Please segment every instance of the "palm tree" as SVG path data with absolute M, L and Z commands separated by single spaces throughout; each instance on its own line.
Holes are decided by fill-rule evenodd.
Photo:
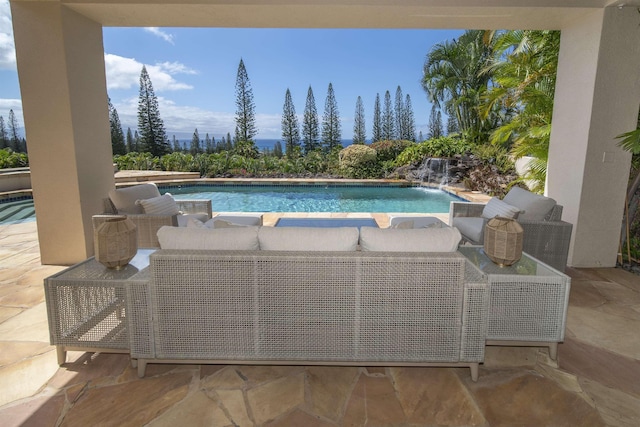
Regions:
M 633 154 L 629 183 L 627 188 L 626 207 L 623 218 L 623 228 L 621 233 L 620 246 L 623 249 L 627 243 L 627 255 L 630 261 L 631 256 L 630 241 L 631 234 L 637 235 L 640 234 L 640 230 L 632 230 L 633 226 L 638 227 L 636 216 L 638 212 L 638 208 L 640 204 L 640 194 L 638 194 L 640 189 L 640 113 L 639 111 L 636 130 L 625 133 L 618 136 L 620 140 L 619 145 Z
M 487 37 L 488 32 L 477 30 L 469 30 L 456 40 L 443 42 L 434 46 L 427 56 L 425 63 L 422 84 L 430 99 L 439 109 L 443 105 L 446 112 L 455 117 L 459 129 L 463 136 L 474 142 L 483 142 L 486 138 L 490 129 L 490 120 L 486 117 L 482 118 L 477 108 L 480 103 L 481 98 L 486 92 L 491 80 L 491 72 L 481 72 L 486 69 L 493 52 L 493 37 Z
M 501 144 L 507 146 L 515 158 L 530 156 L 534 158 L 527 178 L 537 183 L 532 191 L 543 192 L 546 177 L 547 165 L 560 37 L 559 31 L 541 31 L 520 30 L 503 32 L 495 35 L 495 50 L 493 59 L 483 72 L 492 76 L 492 87 L 483 99 L 482 113 L 484 118 L 500 110 L 504 121 L 491 133 L 490 141 L 495 144 Z

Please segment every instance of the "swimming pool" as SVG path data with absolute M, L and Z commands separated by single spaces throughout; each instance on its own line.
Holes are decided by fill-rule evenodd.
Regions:
M 214 211 L 263 212 L 381 212 L 444 213 L 449 211 L 449 202 L 463 200 L 442 190 L 420 187 L 341 185 L 322 186 L 316 185 L 194 185 L 159 186 L 161 193 L 169 192 L 178 198 L 211 199 Z M 0 224 L 8 224 L 32 221 L 36 218 L 32 199 L 27 198 L 0 203 Z
M 277 185 L 265 186 L 216 185 L 218 186 L 196 186 L 164 188 L 160 192 L 169 192 L 178 198 L 211 199 L 214 211 L 275 212 L 383 212 L 444 213 L 449 211 L 450 201 L 458 201 L 462 199 L 440 190 L 421 187 L 377 186 L 358 186 L 342 185 L 330 186 L 308 185 Z

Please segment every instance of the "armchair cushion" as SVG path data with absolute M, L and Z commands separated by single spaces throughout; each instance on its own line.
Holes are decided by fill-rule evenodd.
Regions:
M 522 221 L 543 221 L 549 215 L 556 204 L 554 199 L 532 193 L 519 187 L 513 187 L 505 197 L 504 196 L 503 202 L 521 209 L 518 219 Z
M 470 240 L 477 244 L 482 244 L 484 241 L 484 228 L 486 219 L 481 217 L 455 217 L 451 225 L 459 230 L 462 235 L 468 240 Z
M 458 229 L 450 227 L 437 228 L 435 227 L 416 229 L 399 229 L 387 228 L 381 229 L 373 227 L 361 227 L 360 232 L 360 243 L 362 251 L 414 252 L 455 252 L 461 239 L 460 233 Z
M 148 199 L 140 199 L 135 202 L 138 205 L 142 206 L 143 211 L 145 214 L 156 215 L 177 215 L 180 213 L 177 205 L 172 195 L 168 193 L 161 196 Z
M 514 219 L 517 218 L 520 212 L 520 209 L 505 202 L 496 197 L 492 197 L 489 201 L 485 206 L 481 215 L 484 218 L 489 219 L 493 218 L 497 216 Z
M 154 183 L 146 183 L 130 187 L 114 189 L 109 192 L 109 198 L 119 214 L 144 214 L 142 206 L 136 204 L 136 200 L 156 198 L 160 196 L 160 193 L 157 187 Z
M 209 220 L 209 217 L 207 213 L 196 213 L 194 214 L 183 214 L 177 215 L 177 221 L 179 227 L 185 227 L 189 226 L 189 222 L 193 220 L 197 220 L 198 222 L 203 223 Z M 212 226 L 208 228 L 213 228 Z

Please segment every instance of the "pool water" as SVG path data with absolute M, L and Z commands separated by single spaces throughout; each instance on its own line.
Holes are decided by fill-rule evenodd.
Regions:
M 273 212 L 383 212 L 444 213 L 449 211 L 450 202 L 462 200 L 457 197 L 441 190 L 418 187 L 376 186 L 319 186 L 315 185 L 305 186 L 203 186 L 165 189 L 161 192 L 169 192 L 177 198 L 210 199 L 214 211 Z
M 212 186 L 190 185 L 186 186 L 160 187 L 162 193 L 170 192 L 178 198 L 211 199 L 213 211 L 220 212 L 377 212 L 448 213 L 450 201 L 458 201 L 462 199 L 440 190 L 418 187 L 378 186 L 338 186 L 298 185 L 294 186 L 284 185 L 264 186 L 224 185 Z M 0 203 L 0 224 L 12 224 L 36 220 L 32 199 L 26 199 Z

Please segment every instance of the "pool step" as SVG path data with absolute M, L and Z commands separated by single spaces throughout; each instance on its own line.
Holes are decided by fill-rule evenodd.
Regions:
M 18 221 L 34 217 L 35 211 L 33 204 L 33 200 L 22 200 L 4 203 L 0 203 L 0 222 L 7 222 Z

